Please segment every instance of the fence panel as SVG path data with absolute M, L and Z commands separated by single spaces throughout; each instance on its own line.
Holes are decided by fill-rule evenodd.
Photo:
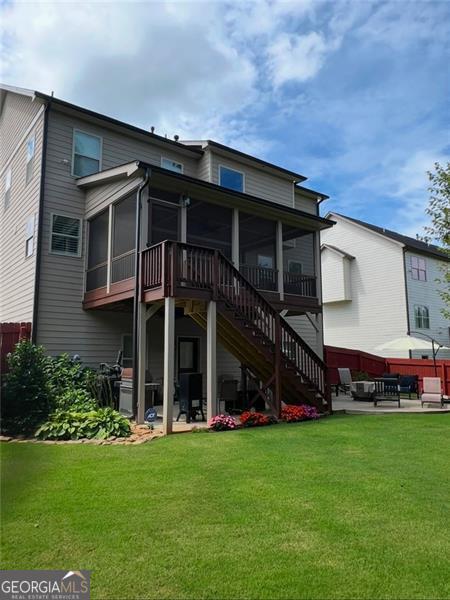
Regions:
M 0 374 L 6 373 L 7 369 L 7 354 L 13 351 L 15 346 L 20 339 L 30 339 L 31 333 L 31 323 L 27 322 L 21 323 L 0 323 Z

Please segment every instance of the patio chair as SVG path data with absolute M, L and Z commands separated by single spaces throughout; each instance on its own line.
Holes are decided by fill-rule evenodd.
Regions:
M 388 379 L 381 379 L 375 380 L 375 389 L 373 395 L 373 400 L 375 408 L 380 402 L 396 402 L 399 408 L 401 407 L 400 400 L 400 392 L 398 383 L 398 379 L 390 378 Z
M 231 414 L 235 412 L 240 412 L 237 405 L 238 403 L 238 380 L 230 378 L 223 378 L 219 383 L 219 389 L 218 404 L 219 414 L 221 411 L 221 403 L 224 402 L 224 408 L 227 413 Z
M 350 387 L 352 382 L 351 372 L 349 368 L 338 368 L 339 382 L 336 386 L 336 395 L 339 396 L 339 388 L 346 394 L 350 391 Z
M 410 400 L 413 392 L 418 398 L 418 375 L 401 375 L 399 379 L 400 393 L 407 394 Z
M 441 379 L 438 377 L 423 377 L 423 391 L 421 397 L 421 406 L 423 407 L 424 403 L 433 404 L 439 403 L 442 409 L 444 406 L 444 397 L 442 391 Z

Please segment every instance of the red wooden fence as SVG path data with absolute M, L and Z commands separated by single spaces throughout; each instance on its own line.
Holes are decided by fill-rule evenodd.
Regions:
M 422 387 L 423 377 L 432 377 L 436 376 L 433 360 L 429 359 L 410 359 L 384 358 L 361 351 L 335 347 L 325 346 L 324 350 L 325 362 L 328 368 L 328 381 L 332 386 L 339 381 L 337 368 L 347 367 L 352 371 L 362 371 L 367 373 L 371 377 L 378 377 L 385 373 L 398 373 L 402 375 L 418 375 L 420 387 Z M 450 360 L 436 360 L 437 370 L 437 374 L 441 379 L 445 395 L 450 395 Z
M 31 323 L 27 322 L 22 323 L 0 323 L 0 373 L 5 373 L 7 370 L 7 354 L 13 351 L 16 344 L 20 339 L 30 339 L 31 333 Z

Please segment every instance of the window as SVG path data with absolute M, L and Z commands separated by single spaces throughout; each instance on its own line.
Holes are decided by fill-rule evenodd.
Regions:
M 34 240 L 35 218 L 34 214 L 28 218 L 26 225 L 25 240 L 25 255 L 27 258 L 33 256 L 34 246 Z
M 31 181 L 33 174 L 33 169 L 35 150 L 35 138 L 34 136 L 27 140 L 26 157 L 26 185 Z
M 4 208 L 7 209 L 10 203 L 12 175 L 11 168 L 9 168 L 6 173 L 5 176 L 5 183 L 4 204 Z
M 73 147 L 73 151 L 72 174 L 77 177 L 86 176 L 98 172 L 101 167 L 101 163 L 102 141 L 100 137 L 83 132 L 78 130 L 74 130 Z
M 296 274 L 301 275 L 302 273 L 302 263 L 298 261 L 294 260 L 288 260 L 288 272 L 292 274 Z
M 241 172 L 228 168 L 229 167 L 219 166 L 219 184 L 224 187 L 237 191 L 242 192 L 244 191 L 244 174 Z
M 412 279 L 422 281 L 426 281 L 426 263 L 425 259 L 414 256 L 412 256 L 411 259 L 412 275 Z
M 259 255 L 258 253 L 257 258 L 257 263 L 258 267 L 262 268 L 273 269 L 273 256 Z
M 415 324 L 416 329 L 430 329 L 429 309 L 425 306 L 414 306 Z
M 77 218 L 74 218 L 61 215 L 51 214 L 51 253 L 56 254 L 75 256 L 80 256 L 81 252 L 81 220 Z
M 183 174 L 183 164 L 164 157 L 162 157 L 161 160 L 161 166 L 166 169 L 179 173 Z
M 132 368 L 133 364 L 133 359 L 132 361 L 133 353 L 133 336 L 129 334 L 124 334 L 122 337 L 122 364 L 123 368 Z

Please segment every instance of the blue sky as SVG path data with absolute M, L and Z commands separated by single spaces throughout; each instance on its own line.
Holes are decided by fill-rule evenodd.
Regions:
M 255 2 L 148 2 L 38 3 L 0 2 L 0 80 L 46 92 L 54 91 L 56 96 L 147 128 L 153 125 L 158 133 L 189 139 L 213 138 L 308 176 L 307 185 L 332 196 L 322 210 L 334 210 L 412 235 L 420 231 L 426 220 L 427 174 L 435 161 L 448 161 L 449 149 L 449 40 L 450 3 L 434 1 L 392 2 L 298 0 L 293 2 L 259 0 Z

